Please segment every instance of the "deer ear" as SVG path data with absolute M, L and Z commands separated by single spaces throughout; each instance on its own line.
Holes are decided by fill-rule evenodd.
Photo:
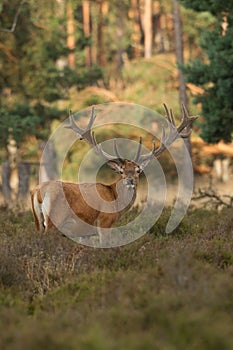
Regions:
M 113 160 L 109 160 L 107 163 L 108 166 L 113 170 L 119 172 L 122 170 L 122 161 L 119 159 L 115 159 Z

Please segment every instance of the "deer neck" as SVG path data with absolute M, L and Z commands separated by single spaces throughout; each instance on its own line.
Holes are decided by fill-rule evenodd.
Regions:
M 131 208 L 135 201 L 136 197 L 137 190 L 136 185 L 133 189 L 133 187 L 129 188 L 125 185 L 121 179 L 111 185 L 112 191 L 113 191 L 116 202 L 119 208 L 119 213 L 120 211 L 121 215 L 126 212 Z

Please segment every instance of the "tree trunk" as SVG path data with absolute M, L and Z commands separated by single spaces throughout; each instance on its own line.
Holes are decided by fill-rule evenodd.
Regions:
M 105 65 L 105 58 L 104 51 L 105 53 L 104 47 L 104 43 L 103 36 L 104 32 L 103 15 L 103 0 L 100 0 L 99 4 L 97 5 L 99 6 L 98 13 L 97 33 L 97 64 L 102 67 Z
M 18 165 L 18 177 L 19 181 L 18 186 L 18 199 L 22 199 L 25 198 L 29 191 L 29 185 L 30 169 L 30 165 L 29 163 L 21 162 Z
M 146 59 L 151 58 L 152 54 L 152 0 L 145 0 L 144 19 L 144 31 L 145 35 L 144 50 L 144 55 Z
M 90 4 L 89 0 L 83 0 L 82 4 L 83 18 L 83 29 L 85 37 L 85 39 L 89 41 L 90 39 L 91 32 L 90 27 Z M 88 68 L 92 66 L 92 48 L 90 42 L 85 46 L 85 57 L 86 67 Z
M 184 64 L 183 46 L 182 31 L 182 25 L 180 13 L 180 6 L 177 0 L 173 0 L 173 5 L 174 27 L 175 47 L 177 66 L 178 64 L 178 74 L 179 92 L 179 96 L 180 106 L 185 105 L 188 111 L 188 101 L 186 89 L 186 85 L 184 75 L 179 66 Z M 184 139 L 185 144 L 190 154 L 191 157 L 192 153 L 190 138 L 189 136 L 188 138 Z
M 179 96 L 180 104 L 184 103 L 183 104 L 187 107 L 188 106 L 188 102 L 186 90 L 186 85 L 184 76 L 180 68 L 179 69 L 179 65 L 181 65 L 184 63 L 183 48 L 182 29 L 182 25 L 180 13 L 180 8 L 179 4 L 177 0 L 173 0 L 173 5 L 174 25 L 175 49 L 176 53 L 176 60 L 178 65 L 179 77 L 178 75 L 179 83 Z
M 68 0 L 67 7 L 67 46 L 70 51 L 68 55 L 68 64 L 71 69 L 75 69 L 75 55 L 74 51 L 75 47 L 75 31 L 74 18 L 73 9 L 71 4 Z
M 161 16 L 162 18 L 161 6 L 159 2 L 157 0 L 153 5 L 152 24 L 152 49 L 154 44 L 155 44 L 156 50 L 158 52 L 163 52 L 165 51 L 164 42 L 163 29 L 161 25 Z
M 123 50 L 122 46 L 123 34 L 123 25 L 124 27 L 123 19 L 123 15 L 121 11 L 119 10 L 117 22 L 117 72 L 121 75 L 122 68 L 124 63 L 123 58 Z
M 133 58 L 139 58 L 141 55 L 141 37 L 142 29 L 139 11 L 139 7 L 138 0 L 131 0 L 131 5 L 129 11 L 129 18 L 131 19 L 132 23 L 132 27 L 133 29 L 131 37 L 133 50 Z
M 91 27 L 91 46 L 92 60 L 92 64 L 95 65 L 97 64 L 97 42 L 98 16 L 98 4 L 93 2 L 92 3 L 90 7 L 90 11 Z
M 11 197 L 10 176 L 11 178 L 11 169 L 9 161 L 7 161 L 2 163 L 2 191 L 4 199 L 4 200 L 6 203 L 6 204 L 10 202 L 12 198 Z
M 138 22 L 140 30 L 141 35 L 140 40 L 141 45 L 145 46 L 144 45 L 145 39 L 145 35 L 143 23 L 143 13 L 142 9 L 144 8 L 144 0 L 137 0 L 138 19 Z
M 184 76 L 179 66 L 184 63 L 183 49 L 182 30 L 182 25 L 180 13 L 180 8 L 179 4 L 177 0 L 173 0 L 173 5 L 174 27 L 175 47 L 176 55 L 176 59 L 178 67 L 179 94 L 180 108 L 184 104 L 188 108 L 188 100 L 186 90 L 186 85 L 185 81 Z M 194 185 L 193 180 L 193 175 L 192 177 L 193 172 L 190 168 L 190 158 L 192 158 L 192 149 L 191 144 L 190 137 L 184 139 L 184 144 L 182 145 L 182 149 L 183 155 L 182 153 L 181 168 L 180 179 L 184 193 L 183 200 L 185 204 L 186 198 L 186 190 L 191 191 Z

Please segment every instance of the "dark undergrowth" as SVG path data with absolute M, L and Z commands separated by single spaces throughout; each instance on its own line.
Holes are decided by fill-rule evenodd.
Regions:
M 233 309 L 233 210 L 229 209 L 218 212 L 199 209 L 190 211 L 176 230 L 171 235 L 165 235 L 164 230 L 171 211 L 165 210 L 150 232 L 131 244 L 120 248 L 104 249 L 97 249 L 81 246 L 55 232 L 44 235 L 35 232 L 31 213 L 16 214 L 1 208 L 0 213 L 0 348 L 5 350 L 12 349 L 59 349 L 85 349 L 89 350 L 122 349 L 157 349 L 162 350 L 185 349 L 207 349 L 226 350 L 233 349 L 233 335 L 232 331 Z

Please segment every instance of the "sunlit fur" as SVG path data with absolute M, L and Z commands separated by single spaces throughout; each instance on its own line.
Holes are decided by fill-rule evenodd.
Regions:
M 75 215 L 88 224 L 96 227 L 105 228 L 111 228 L 123 213 L 129 210 L 135 201 L 138 181 L 141 170 L 139 166 L 132 161 L 119 159 L 108 161 L 109 167 L 120 174 L 119 180 L 109 185 L 98 183 L 88 183 L 80 184 L 57 181 L 51 181 L 40 184 L 31 191 L 31 200 L 35 223 L 37 230 L 41 232 L 47 232 L 55 223 L 58 228 L 62 227 L 63 223 L 70 219 L 71 214 L 70 207 Z M 95 192 L 95 187 L 100 197 L 107 202 L 115 202 L 115 209 L 113 213 L 106 213 L 98 197 Z M 131 193 L 130 201 L 122 210 L 117 210 L 117 205 L 125 200 L 128 193 Z M 94 208 L 87 203 L 83 197 L 81 191 L 85 191 L 87 196 Z

